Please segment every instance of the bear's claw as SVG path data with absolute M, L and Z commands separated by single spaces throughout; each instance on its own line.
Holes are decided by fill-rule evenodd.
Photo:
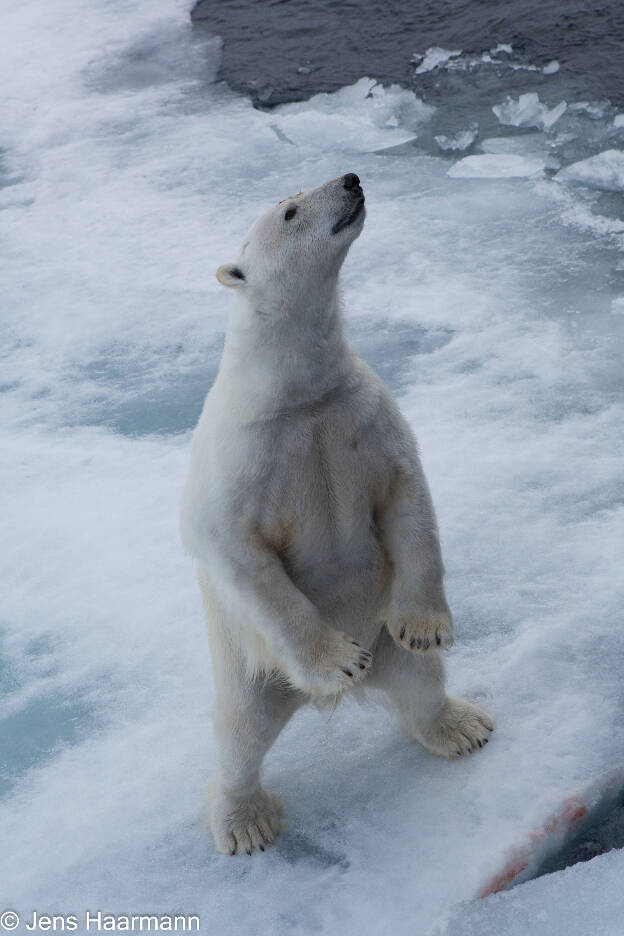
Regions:
M 387 623 L 388 630 L 397 644 L 405 649 L 413 651 L 426 652 L 432 647 L 447 649 L 453 645 L 453 625 L 451 615 L 446 611 L 419 611 L 415 612 L 399 613 L 391 616 Z
M 372 653 L 342 632 L 331 630 L 328 635 L 328 640 L 321 653 L 310 657 L 302 666 L 302 660 L 293 672 L 291 668 L 288 674 L 291 682 L 294 687 L 313 696 L 326 696 L 337 695 L 354 685 L 366 676 L 372 662 Z

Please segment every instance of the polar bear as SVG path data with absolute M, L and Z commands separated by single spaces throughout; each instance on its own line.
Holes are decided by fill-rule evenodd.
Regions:
M 182 504 L 182 542 L 197 561 L 213 661 L 215 694 L 216 769 L 208 802 L 208 821 L 218 850 L 227 854 L 251 853 L 273 843 L 283 825 L 278 799 L 261 787 L 260 770 L 264 756 L 293 713 L 303 704 L 370 689 L 392 708 L 404 730 L 430 752 L 453 760 L 486 745 L 495 721 L 478 706 L 446 694 L 443 651 L 453 644 L 453 626 L 443 587 L 443 568 L 435 515 L 412 432 L 385 385 L 345 340 L 338 284 L 339 269 L 365 221 L 364 194 L 357 175 L 349 174 L 281 201 L 252 226 L 236 263 L 219 266 L 217 279 L 234 292 L 222 361 L 193 436 L 190 467 Z

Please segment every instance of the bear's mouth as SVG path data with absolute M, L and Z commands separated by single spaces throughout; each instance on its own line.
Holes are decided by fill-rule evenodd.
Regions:
M 358 218 L 364 209 L 365 199 L 363 194 L 359 196 L 357 201 L 348 213 L 348 214 L 339 219 L 332 228 L 332 234 L 335 234 L 351 224 Z

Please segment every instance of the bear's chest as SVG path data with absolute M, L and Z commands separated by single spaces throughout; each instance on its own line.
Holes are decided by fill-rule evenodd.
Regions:
M 380 450 L 372 445 L 365 428 L 354 424 L 347 414 L 331 413 L 283 425 L 265 440 L 266 471 L 258 505 L 258 526 L 263 535 L 281 551 L 285 549 L 322 554 L 323 550 L 328 554 L 368 537 L 376 504 L 383 495 L 387 470 Z

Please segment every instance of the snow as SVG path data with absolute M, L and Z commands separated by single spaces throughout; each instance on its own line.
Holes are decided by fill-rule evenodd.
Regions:
M 3 623 L 0 633 L 1 750 L 9 753 L 0 775 L 0 877 L 5 905 L 19 912 L 199 912 L 203 931 L 373 934 L 426 932 L 448 914 L 448 927 L 541 894 L 558 901 L 569 871 L 474 905 L 469 901 L 566 799 L 624 760 L 621 720 L 622 376 L 620 351 L 624 328 L 616 264 L 624 229 L 575 190 L 541 176 L 448 179 L 448 156 L 375 154 L 419 133 L 432 113 L 412 92 L 363 79 L 350 88 L 265 113 L 204 77 L 217 74 L 219 43 L 194 39 L 185 2 L 94 0 L 87 16 L 75 0 L 47 6 L 26 0 L 5 9 L 0 51 L 3 91 L 10 104 L 2 119 L 3 165 L 2 388 L 2 528 Z M 450 765 L 405 742 L 384 711 L 344 702 L 331 717 L 304 711 L 289 725 L 267 760 L 266 783 L 283 797 L 290 826 L 277 849 L 246 862 L 218 856 L 200 826 L 202 799 L 212 760 L 210 662 L 194 571 L 179 545 L 177 507 L 187 462 L 190 431 L 218 365 L 228 298 L 213 276 L 217 266 L 234 258 L 244 232 L 267 204 L 347 171 L 358 171 L 367 194 L 368 221 L 343 270 L 345 302 L 351 339 L 390 384 L 417 433 L 439 518 L 458 643 L 448 657 L 451 688 L 491 708 L 500 725 L 486 751 Z M 612 856 L 590 863 L 608 887 Z M 594 902 L 578 899 L 576 916 L 594 919 Z
M 508 96 L 502 104 L 494 105 L 492 109 L 501 124 L 518 127 L 538 127 L 542 129 L 550 129 L 566 111 L 567 107 L 566 102 L 560 102 L 557 106 L 550 108 L 539 101 L 539 95 L 535 92 L 521 94 L 517 100 Z
M 545 164 L 544 160 L 511 153 L 475 155 L 465 157 L 451 167 L 448 171 L 449 176 L 457 178 L 508 178 L 532 176 L 543 171 Z
M 482 900 L 461 904 L 452 910 L 447 919 L 439 922 L 431 932 L 431 936 L 524 936 L 529 933 L 533 936 L 587 936 L 591 933 L 603 936 L 621 936 L 624 899 L 622 895 L 622 878 L 624 874 L 624 851 L 616 850 L 597 857 L 588 862 L 576 864 L 562 872 L 535 880 L 519 888 Z
M 557 181 L 579 183 L 588 187 L 602 190 L 620 192 L 624 191 L 624 151 L 609 149 L 586 159 L 574 163 L 561 170 L 555 177 Z

